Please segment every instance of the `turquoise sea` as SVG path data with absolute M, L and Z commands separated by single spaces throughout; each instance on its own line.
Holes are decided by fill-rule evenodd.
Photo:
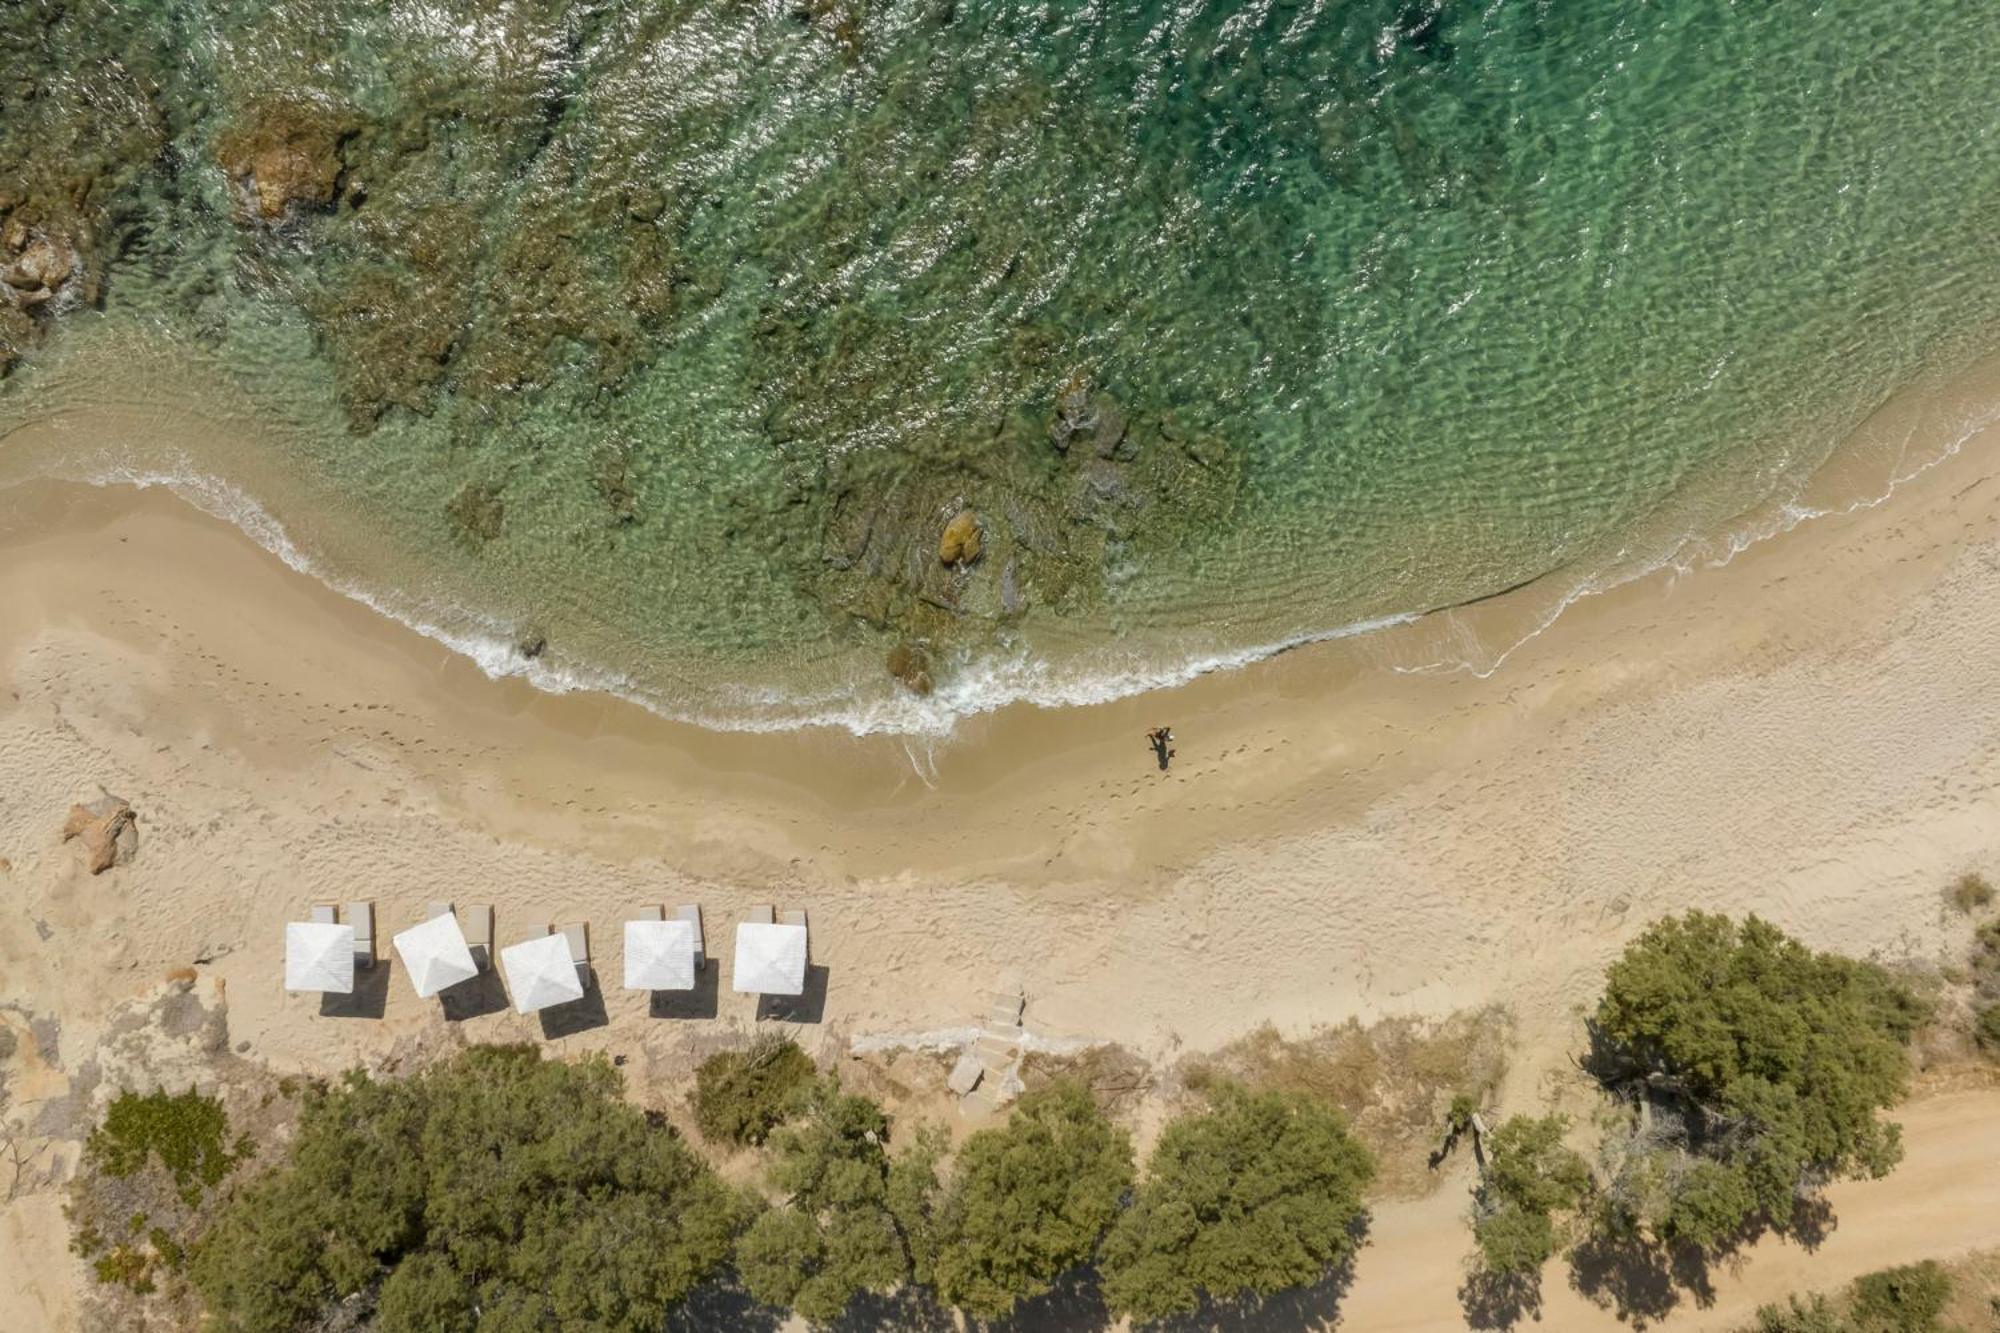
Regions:
M 2000 351 L 2000 24 L 1991 5 L 1949 1 L 1332 0 L 1328 3 L 931 0 L 393 3 L 346 0 L 82 0 L 0 13 L 0 272 L 44 238 L 77 261 L 45 301 L 8 289 L 17 366 L 0 385 L 0 432 L 68 416 L 126 421 L 29 457 L 0 438 L 0 480 L 33 472 L 175 481 L 320 574 L 510 673 L 621 690 L 666 713 L 720 725 L 930 729 L 1011 699 L 1090 700 L 1539 581 L 1557 594 L 1670 557 L 1679 541 L 1791 494 L 1887 398 Z M 977 560 L 947 567 L 939 539 L 965 509 L 982 533 Z

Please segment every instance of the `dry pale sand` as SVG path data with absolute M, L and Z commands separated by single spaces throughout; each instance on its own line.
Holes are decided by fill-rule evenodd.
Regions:
M 0 1019 L 60 1025 L 64 1066 L 77 1070 L 118 1010 L 184 964 L 227 991 L 231 1041 L 279 1070 L 327 1071 L 425 1041 L 527 1039 L 626 1054 L 641 1085 L 696 1043 L 750 1028 L 753 1005 L 726 989 L 729 927 L 753 903 L 808 907 L 825 1000 L 806 1038 L 831 1054 L 849 1041 L 964 1027 L 1003 977 L 1026 987 L 1030 1029 L 1052 1040 L 1120 1041 L 1154 1058 L 1222 1042 L 1264 1021 L 1285 1028 L 1503 1002 L 1518 1015 L 1521 1045 L 1502 1109 L 1533 1109 L 1563 1094 L 1565 1059 L 1604 963 L 1652 917 L 1690 907 L 1760 912 L 1816 945 L 1930 963 L 1961 953 L 1967 926 L 1941 909 L 1940 888 L 1960 870 L 2000 860 L 2000 434 L 1987 432 L 1874 506 L 1814 521 L 1714 568 L 1655 576 L 1577 605 L 1487 676 L 1406 670 L 1465 640 L 1510 643 L 1540 611 L 1523 599 L 1286 657 L 1139 700 L 1059 713 L 1020 708 L 969 722 L 951 743 L 921 752 L 887 737 L 710 735 L 599 697 L 550 698 L 502 681 L 313 582 L 168 494 L 39 482 L 0 489 Z M 556 1037 L 506 1011 L 450 1025 L 389 965 L 381 1017 L 332 1017 L 280 988 L 282 924 L 316 899 L 374 899 L 383 943 L 434 897 L 496 904 L 502 944 L 577 915 L 595 922 L 600 970 L 613 981 L 602 1026 Z M 1838 1190 L 1842 1227 L 1818 1258 L 1767 1246 L 1721 1292 L 1714 1316 L 1808 1280 L 1832 1283 L 1895 1258 L 2000 1244 L 2000 1161 L 1975 1128 L 2000 1095 L 1973 1091 L 1907 1108 L 1912 1160 L 1890 1181 Z M 1450 1187 L 1425 1202 L 1383 1206 L 1341 1326 L 1350 1329 L 1456 1327 L 1462 1196 Z M 713 1020 L 651 1019 L 643 997 L 616 991 L 618 921 L 633 904 L 702 902 L 724 983 Z M 66 1328 L 73 1285 L 48 1193 L 29 1192 L 0 1216 L 0 1326 Z M 1826 498 L 1870 494 L 1964 405 L 1925 403 L 1886 413 L 1876 439 L 1823 481 Z M 56 835 L 66 808 L 103 787 L 140 811 L 138 859 L 94 879 Z M 1155 773 L 1141 733 L 1158 720 L 1174 724 L 1181 756 L 1170 776 Z M 1552 1327 L 1608 1325 L 1611 1318 L 1551 1290 Z

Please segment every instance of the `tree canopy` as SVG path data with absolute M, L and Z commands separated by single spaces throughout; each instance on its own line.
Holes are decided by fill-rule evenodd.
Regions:
M 745 1050 L 719 1052 L 698 1066 L 692 1100 L 697 1126 L 704 1138 L 741 1146 L 762 1144 L 773 1129 L 803 1108 L 818 1082 L 818 1072 L 810 1057 L 793 1041 L 775 1034 L 766 1034 Z
M 505 1333 L 553 1327 L 614 1333 L 656 1329 L 661 1314 L 727 1259 L 744 1207 L 670 1129 L 620 1100 L 620 1076 L 602 1057 L 576 1062 L 545 1061 L 530 1047 L 481 1047 L 409 1079 L 378 1083 L 359 1073 L 308 1100 L 287 1159 L 230 1198 L 196 1249 L 191 1276 L 221 1329 L 278 1333 L 312 1321 L 331 1302 L 381 1282 L 377 1326 L 385 1333 Z
M 782 1204 L 758 1215 L 737 1245 L 737 1268 L 748 1292 L 762 1303 L 791 1309 L 811 1321 L 834 1319 L 862 1290 L 888 1291 L 915 1277 L 927 1231 L 926 1208 L 936 1185 L 936 1163 L 943 1150 L 942 1135 L 920 1132 L 903 1158 L 891 1161 L 889 1121 L 875 1101 L 843 1093 L 830 1078 L 816 1087 L 799 1119 L 777 1131 L 770 1140 L 774 1156 L 767 1179 L 784 1197 Z
M 1486 1139 L 1488 1161 L 1475 1197 L 1473 1227 L 1483 1268 L 1497 1274 L 1535 1274 L 1562 1247 L 1561 1215 L 1575 1212 L 1592 1189 L 1592 1179 L 1586 1161 L 1562 1142 L 1568 1125 L 1562 1116 L 1532 1117 L 1517 1115 L 1501 1123 Z
M 1204 1299 L 1223 1301 L 1266 1295 L 1317 1281 L 1354 1252 L 1354 1225 L 1364 1212 L 1361 1194 L 1375 1173 L 1372 1158 L 1350 1135 L 1340 1110 L 1318 1099 L 1297 1093 L 1252 1092 L 1227 1081 L 1213 1088 L 1211 1109 L 1175 1120 L 1164 1132 L 1131 1207 L 1120 1216 L 1104 1242 L 1099 1260 L 1104 1292 L 1112 1311 L 1144 1320 L 1195 1312 Z
M 1084 1088 L 1072 1082 L 1059 1082 L 1023 1095 L 1004 1126 L 979 1131 L 965 1141 L 939 1211 L 933 1281 L 940 1298 L 979 1319 L 1005 1316 L 1019 1300 L 1046 1292 L 1055 1278 L 1090 1259 L 1133 1181 L 1130 1137 L 1108 1122 Z
M 1811 950 L 1754 916 L 1739 925 L 1724 916 L 1695 912 L 1655 923 L 1610 966 L 1595 1017 L 1601 1075 L 1649 1111 L 1657 1105 L 1675 1113 L 1672 1124 L 1648 1123 L 1637 1141 L 1621 1145 L 1613 1200 L 1661 1239 L 1712 1248 L 1756 1220 L 1787 1227 L 1798 1194 L 1834 1177 L 1884 1175 L 1901 1157 L 1899 1129 L 1875 1114 L 1900 1099 L 1909 1078 L 1906 1047 L 1925 1010 L 1912 993 L 1877 965 Z

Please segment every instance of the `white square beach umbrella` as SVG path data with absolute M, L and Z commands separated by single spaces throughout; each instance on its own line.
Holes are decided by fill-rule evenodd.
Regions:
M 355 930 L 352 925 L 309 922 L 288 922 L 286 926 L 285 989 L 289 991 L 307 991 L 346 994 L 353 993 Z
M 561 933 L 555 933 L 514 944 L 501 950 L 501 959 L 516 1009 L 523 1015 L 556 1004 L 581 998 L 584 992 L 578 966 L 572 958 L 567 940 Z
M 475 977 L 478 970 L 455 915 L 447 913 L 426 920 L 395 935 L 393 942 L 420 998 L 429 998 L 448 986 Z
M 737 926 L 732 988 L 739 992 L 798 996 L 803 993 L 807 959 L 807 928 L 803 925 L 742 922 Z
M 654 990 L 691 990 L 695 984 L 694 954 L 695 946 L 693 923 L 683 919 L 666 920 L 632 920 L 624 923 L 624 987 L 631 989 Z

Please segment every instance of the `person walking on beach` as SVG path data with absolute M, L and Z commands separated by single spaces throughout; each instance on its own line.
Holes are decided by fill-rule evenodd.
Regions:
M 1160 771 L 1167 771 L 1176 752 L 1172 747 L 1173 737 L 1170 727 L 1162 726 L 1146 732 L 1148 743 L 1154 751 Z

